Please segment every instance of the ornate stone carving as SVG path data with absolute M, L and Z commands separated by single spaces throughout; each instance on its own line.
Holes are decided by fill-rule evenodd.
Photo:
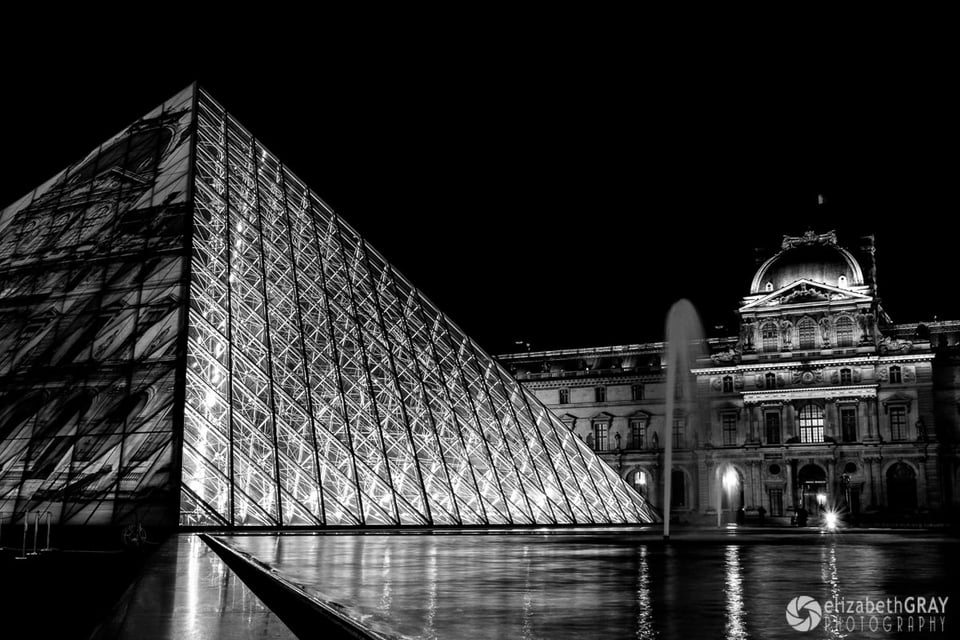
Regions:
M 801 283 L 792 291 L 779 299 L 779 304 L 787 304 L 830 300 L 829 296 L 825 293 L 817 289 L 809 287 L 806 283 Z
M 837 245 L 837 238 L 835 230 L 830 231 L 822 234 L 816 234 L 813 230 L 808 230 L 803 236 L 795 237 L 784 235 L 781 246 L 783 250 L 806 244 L 812 244 Z
M 880 341 L 878 346 L 881 353 L 892 353 L 909 352 L 912 348 L 913 342 L 906 340 L 902 340 L 889 337 L 883 337 Z

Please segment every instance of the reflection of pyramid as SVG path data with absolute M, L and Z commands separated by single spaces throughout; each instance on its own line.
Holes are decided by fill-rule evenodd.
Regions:
M 188 88 L 71 168 L 0 212 L 0 510 L 8 520 L 47 510 L 55 522 L 109 524 L 139 520 L 150 523 L 182 525 L 422 525 L 650 522 L 647 504 L 550 413 L 456 327 L 204 92 Z

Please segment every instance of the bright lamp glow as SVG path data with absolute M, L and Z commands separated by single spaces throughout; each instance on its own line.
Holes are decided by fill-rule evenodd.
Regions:
M 822 493 L 818 493 L 816 497 L 817 498 L 817 502 L 819 506 L 824 506 L 826 503 L 826 494 Z
M 722 478 L 722 484 L 724 489 L 729 491 L 737 486 L 738 479 L 735 469 L 729 468 L 724 474 Z
M 838 517 L 835 511 L 828 511 L 825 515 L 825 528 L 832 531 L 837 529 L 838 522 Z
M 637 473 L 637 480 L 639 485 L 641 486 L 645 486 L 647 484 L 646 475 L 639 471 Z

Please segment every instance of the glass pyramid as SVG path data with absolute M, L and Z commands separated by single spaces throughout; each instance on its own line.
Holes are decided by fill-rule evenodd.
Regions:
M 64 524 L 178 523 L 187 526 L 270 526 L 590 524 L 651 522 L 654 518 L 645 501 L 487 354 L 475 344 L 205 92 L 191 86 L 75 164 L 0 213 L 0 512 L 8 523 L 37 515 Z

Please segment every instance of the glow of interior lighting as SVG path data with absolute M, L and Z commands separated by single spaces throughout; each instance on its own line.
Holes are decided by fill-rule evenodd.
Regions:
M 216 404 L 217 400 L 216 393 L 212 390 L 208 390 L 204 400 L 205 404 L 208 408 L 212 407 Z
M 837 529 L 838 523 L 838 517 L 836 512 L 832 511 L 827 511 L 825 514 L 825 528 L 828 530 L 833 531 Z
M 816 497 L 818 505 L 823 506 L 826 504 L 826 494 L 822 493 L 818 493 Z
M 638 484 L 641 486 L 645 486 L 647 483 L 646 477 L 643 473 L 638 471 L 637 474 Z
M 736 487 L 738 478 L 736 472 L 730 467 L 724 474 L 722 479 L 722 483 L 725 490 L 730 490 Z

